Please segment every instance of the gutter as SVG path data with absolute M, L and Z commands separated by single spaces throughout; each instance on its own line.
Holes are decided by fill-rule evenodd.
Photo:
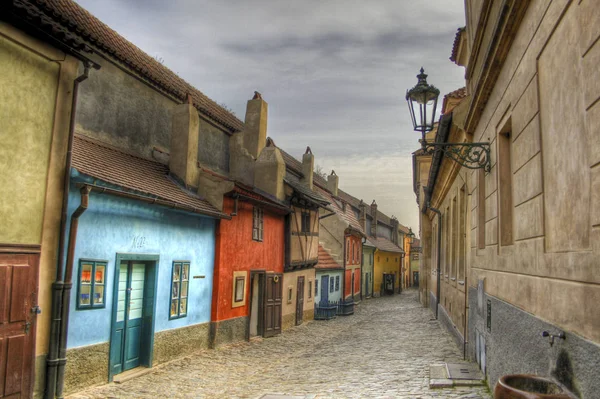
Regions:
M 70 185 L 70 171 L 72 163 L 72 154 L 77 103 L 79 84 L 88 78 L 89 74 L 89 68 L 92 67 L 99 70 L 99 65 L 88 62 L 84 62 L 84 72 L 74 80 L 69 129 L 68 136 L 68 146 L 67 150 L 63 186 L 63 195 L 58 250 L 58 257 L 56 279 L 52 286 L 52 297 L 51 320 L 48 353 L 46 363 L 46 373 L 45 398 L 52 399 L 55 397 L 57 380 L 57 368 L 59 361 L 59 343 L 61 326 L 63 313 L 62 314 L 64 296 L 65 284 L 63 280 L 63 270 L 68 200 Z

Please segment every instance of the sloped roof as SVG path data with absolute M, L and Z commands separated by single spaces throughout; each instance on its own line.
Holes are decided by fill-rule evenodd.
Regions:
M 402 249 L 393 243 L 389 240 L 383 237 L 369 237 L 369 240 L 373 243 L 376 248 L 382 251 L 398 253 L 404 253 L 403 249 Z
M 318 253 L 318 262 L 316 266 L 315 264 L 315 269 L 344 269 L 340 264 L 336 262 L 332 256 L 319 244 Z
M 345 211 L 338 201 L 340 200 L 335 200 L 333 196 L 328 192 L 318 187 L 316 191 L 330 202 L 331 206 L 337 215 L 339 215 L 349 226 L 358 231 L 364 233 L 364 232 L 361 226 L 353 211 L 351 206 L 346 206 Z
M 327 209 L 333 211 L 333 208 L 326 206 L 330 203 L 325 198 L 315 191 L 311 191 L 305 184 L 301 183 L 297 177 L 287 171 L 285 176 L 284 181 L 294 189 L 294 190 L 318 205 Z
M 458 50 L 460 42 L 460 38 L 462 33 L 466 28 L 467 27 L 460 27 L 462 28 L 458 28 L 455 37 L 450 58 L 451 61 L 456 62 L 458 54 Z
M 128 190 L 132 190 L 146 196 L 172 202 L 177 205 L 189 208 L 197 213 L 220 217 L 226 216 L 196 194 L 187 190 L 175 182 L 169 175 L 168 167 L 158 162 L 143 158 L 81 135 L 75 135 L 73 145 L 73 154 L 72 165 L 78 172 Z
M 87 43 L 92 47 L 108 54 L 138 73 L 144 78 L 181 100 L 185 102 L 188 92 L 191 96 L 193 104 L 200 112 L 222 124 L 233 132 L 242 130 L 244 125 L 237 117 L 219 105 L 165 66 L 127 40 L 72 0 L 13 0 L 15 8 L 35 20 L 50 19 Z M 61 40 L 62 32 L 49 32 Z

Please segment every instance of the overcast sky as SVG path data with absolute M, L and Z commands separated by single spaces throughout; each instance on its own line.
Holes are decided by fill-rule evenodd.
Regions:
M 388 1 L 316 0 L 289 1 L 263 0 L 196 1 L 190 0 L 76 0 L 85 8 L 147 53 L 165 60 L 164 64 L 218 103 L 225 104 L 243 121 L 247 102 L 256 89 L 269 104 L 268 134 L 276 144 L 299 159 L 309 144 L 315 156 L 315 162 L 328 172 L 334 169 L 339 176 L 340 188 L 369 203 L 374 199 L 385 214 L 397 216 L 401 223 L 418 232 L 418 211 L 412 187 L 412 152 L 418 148 L 419 134 L 412 131 L 405 96 L 405 91 L 415 85 L 419 68 L 423 66 L 429 76 L 428 81 L 438 87 L 443 94 L 464 86 L 464 70 L 449 60 L 456 29 L 464 25 L 464 0 L 394 0 Z

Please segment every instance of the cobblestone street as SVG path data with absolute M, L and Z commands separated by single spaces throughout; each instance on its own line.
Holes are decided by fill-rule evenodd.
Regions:
M 416 299 L 416 291 L 408 291 L 399 296 L 367 300 L 358 305 L 354 316 L 340 317 L 330 321 L 316 321 L 288 330 L 279 337 L 238 344 L 215 350 L 204 351 L 158 367 L 150 373 L 120 384 L 109 384 L 78 393 L 71 398 L 202 398 L 259 398 L 266 394 L 304 395 L 314 398 L 491 398 L 485 387 L 466 387 L 430 390 L 428 386 L 429 366 L 434 363 L 462 361 L 462 354 L 439 323 L 431 320 L 431 311 L 420 306 Z

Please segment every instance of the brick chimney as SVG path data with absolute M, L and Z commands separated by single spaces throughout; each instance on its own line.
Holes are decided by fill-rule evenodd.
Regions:
M 273 196 L 282 201 L 285 200 L 284 184 L 283 180 L 285 176 L 286 169 L 284 161 L 280 151 L 275 145 L 273 141 L 269 139 L 265 148 L 263 148 L 255 164 L 254 177 L 254 186 L 259 189 Z
M 170 145 L 169 168 L 171 173 L 187 187 L 197 187 L 198 169 L 197 165 L 198 157 L 198 144 L 199 118 L 198 113 L 192 103 L 192 97 L 188 93 L 186 103 L 177 105 L 174 110 L 172 120 L 172 124 Z
M 330 192 L 335 196 L 338 196 L 338 190 L 339 178 L 336 174 L 334 170 L 333 169 L 331 173 L 327 178 L 327 187 Z
M 306 151 L 303 156 L 302 161 L 302 171 L 304 176 L 301 181 L 308 186 L 311 191 L 313 190 L 313 179 L 314 161 L 314 157 L 310 148 L 308 145 Z
M 365 234 L 368 234 L 367 230 L 366 217 L 366 205 L 361 198 L 359 205 L 359 209 L 360 213 L 359 222 Z
M 254 97 L 247 102 L 247 106 L 245 118 L 245 128 L 243 134 L 243 140 L 244 146 L 251 155 L 252 155 L 256 160 L 266 144 L 267 130 L 268 104 L 262 99 L 261 94 L 255 91 Z
M 377 237 L 377 224 L 378 220 L 377 207 L 375 200 L 374 199 L 371 205 L 371 212 L 373 220 L 371 226 L 371 233 L 370 231 L 371 236 L 376 237 Z

